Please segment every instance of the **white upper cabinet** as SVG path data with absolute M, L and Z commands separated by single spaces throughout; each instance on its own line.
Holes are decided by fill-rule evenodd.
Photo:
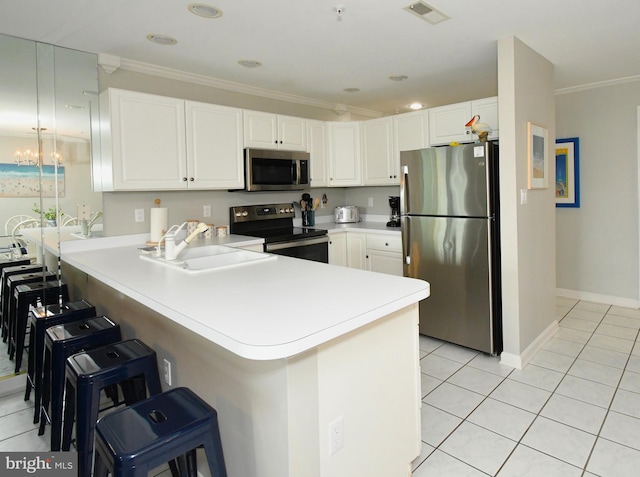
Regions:
M 398 156 L 395 151 L 393 127 L 393 120 L 392 116 L 364 121 L 361 123 L 362 133 L 362 146 L 363 180 L 363 185 L 395 185 L 399 184 L 399 173 Z
M 135 190 L 165 190 L 241 188 L 244 184 L 242 153 L 242 110 L 207 104 L 191 102 L 180 99 L 115 89 L 108 89 L 100 95 L 101 114 L 102 154 L 101 162 L 93 164 L 102 171 L 102 191 Z
M 302 118 L 278 115 L 274 114 L 255 111 L 244 110 L 244 146 L 265 149 L 274 149 L 306 151 L 306 120 Z
M 327 127 L 325 121 L 313 120 L 307 120 L 307 150 L 310 154 L 310 167 L 311 187 L 326 187 L 329 183 L 328 166 Z
M 328 127 L 329 149 L 329 185 L 334 187 L 355 186 L 362 185 L 361 174 L 360 133 L 360 122 L 356 121 L 350 121 L 348 122 L 331 122 L 327 123 Z
M 498 98 L 496 97 L 484 98 L 486 99 L 475 100 L 471 102 L 472 108 L 472 116 L 477 115 L 481 116 L 479 122 L 482 123 L 488 124 L 491 130 L 487 139 L 498 139 L 499 135 L 498 104 Z
M 497 97 L 459 103 L 429 109 L 430 142 L 432 146 L 439 145 L 447 145 L 454 141 L 460 143 L 476 141 L 477 136 L 472 134 L 469 128 L 464 127 L 475 114 L 480 114 L 480 122 L 489 124 L 492 130 L 489 139 L 494 139 L 498 137 L 498 115 L 497 111 L 498 107 Z
M 241 109 L 196 102 L 186 101 L 187 156 L 188 160 L 187 164 L 189 188 L 208 189 L 235 189 L 244 187 L 242 124 L 243 118 Z
M 188 181 L 183 180 L 187 175 L 185 113 L 185 100 L 114 89 L 110 89 L 100 94 L 102 164 L 102 191 L 119 190 L 185 189 Z
M 471 119 L 471 102 L 463 102 L 429 109 L 430 142 L 432 146 L 437 145 L 449 144 L 452 142 L 465 142 L 474 140 L 466 132 L 465 124 Z
M 430 147 L 429 134 L 429 117 L 428 110 L 422 110 L 393 116 L 394 126 L 394 133 L 396 149 L 398 152 L 421 149 Z

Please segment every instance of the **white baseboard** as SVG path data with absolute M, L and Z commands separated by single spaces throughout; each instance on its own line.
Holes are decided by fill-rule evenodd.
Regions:
M 556 296 L 560 296 L 564 297 L 577 299 L 618 306 L 632 308 L 640 308 L 640 300 L 613 296 L 581 291 L 558 288 L 556 290 Z
M 558 321 L 554 320 L 520 355 L 509 353 L 503 351 L 500 356 L 500 363 L 509 366 L 519 369 L 522 369 L 528 363 L 538 350 L 542 348 L 547 341 L 555 334 L 558 329 Z

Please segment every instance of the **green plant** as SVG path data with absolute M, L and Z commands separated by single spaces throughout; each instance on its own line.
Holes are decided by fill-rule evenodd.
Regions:
M 45 211 L 43 211 L 39 209 L 37 204 L 35 202 L 34 205 L 33 211 L 37 214 L 42 214 L 46 220 L 56 220 L 57 217 L 60 212 L 61 214 L 61 209 L 57 209 L 52 207 Z

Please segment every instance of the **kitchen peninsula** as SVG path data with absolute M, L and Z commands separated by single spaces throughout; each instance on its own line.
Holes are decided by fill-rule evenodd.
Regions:
M 418 301 L 430 295 L 427 282 L 279 256 L 272 259 L 225 269 L 189 272 L 138 257 L 145 238 L 139 235 L 60 243 L 63 273 L 74 299 L 84 298 L 122 326 L 124 338 L 138 337 L 156 350 L 161 371 L 165 359 L 171 364 L 171 386 L 190 387 L 218 410 L 227 469 L 230 476 L 269 477 L 411 476 L 411 462 L 420 452 L 420 382 L 418 340 Z M 192 246 L 218 244 L 249 248 L 259 245 L 260 239 L 234 236 L 194 241 Z

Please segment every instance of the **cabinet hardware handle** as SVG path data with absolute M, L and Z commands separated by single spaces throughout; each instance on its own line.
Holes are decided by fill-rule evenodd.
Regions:
M 194 181 L 195 180 L 192 176 L 190 179 L 190 181 Z
M 389 246 L 389 244 L 387 243 L 385 243 L 385 246 Z
M 183 177 L 182 181 L 183 179 L 183 181 L 187 181 L 187 177 Z

